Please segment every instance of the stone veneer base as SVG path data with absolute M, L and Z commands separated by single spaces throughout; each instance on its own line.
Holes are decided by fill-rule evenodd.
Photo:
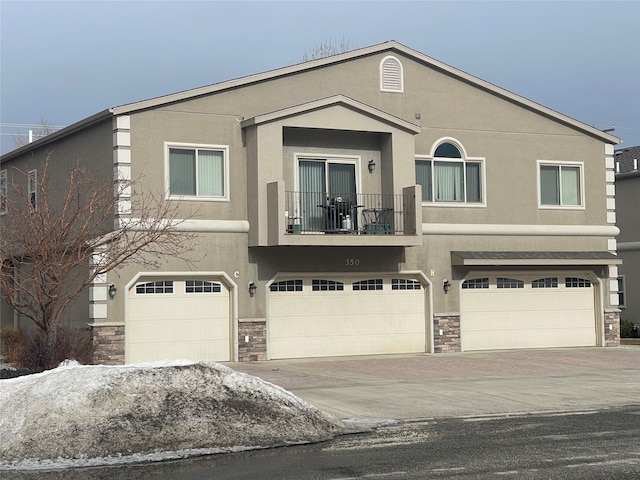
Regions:
M 240 319 L 238 326 L 238 362 L 261 361 L 267 360 L 267 349 L 266 351 L 267 340 L 266 319 L 258 318 L 253 318 L 249 319 Z
M 98 324 L 92 325 L 94 352 L 93 364 L 116 365 L 123 365 L 125 362 L 125 329 L 124 325 L 112 325 L 102 326 Z
M 620 346 L 620 310 L 613 310 L 605 311 L 604 316 L 605 335 L 604 344 L 605 347 L 615 347 Z
M 460 322 L 460 315 L 449 315 L 447 316 L 434 316 L 434 353 L 438 353 L 461 352 Z M 442 335 L 440 335 L 440 330 L 442 330 Z

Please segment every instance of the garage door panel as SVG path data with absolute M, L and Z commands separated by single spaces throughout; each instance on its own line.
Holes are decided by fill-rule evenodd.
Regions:
M 181 359 L 226 361 L 231 360 L 231 332 L 229 292 L 222 284 L 219 292 L 208 292 L 186 293 L 185 280 L 175 279 L 173 283 L 173 293 L 151 293 L 137 294 L 134 286 L 129 295 L 126 329 L 126 359 L 128 363 L 170 359 Z
M 353 279 L 339 278 L 333 280 L 344 283 L 344 291 L 313 291 L 307 280 L 302 292 L 270 292 L 268 329 L 270 358 L 320 357 L 325 356 L 420 352 L 424 352 L 426 344 L 424 290 L 392 290 L 389 280 L 385 281 L 383 290 L 352 290 Z
M 496 288 L 496 279 L 499 274 L 490 275 L 489 289 L 461 289 L 461 342 L 464 350 L 477 350 L 519 348 L 536 348 L 554 346 L 587 346 L 596 344 L 596 334 L 595 301 L 593 287 L 566 288 L 561 282 L 556 288 L 532 288 L 531 282 L 540 275 L 511 277 L 524 280 L 524 288 Z
M 374 335 L 369 334 L 365 336 L 361 335 L 319 336 L 312 337 L 280 338 L 270 340 L 270 348 L 275 352 L 286 351 L 290 358 L 315 357 L 342 356 L 376 354 L 389 354 L 403 352 L 418 352 L 424 350 L 424 335 L 406 336 L 390 336 L 386 334 Z

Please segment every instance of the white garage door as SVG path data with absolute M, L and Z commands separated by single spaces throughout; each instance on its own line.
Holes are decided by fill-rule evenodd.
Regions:
M 582 274 L 521 275 L 506 273 L 500 274 L 468 276 L 461 289 L 461 337 L 462 349 L 466 351 L 475 350 L 574 346 L 596 346 L 596 321 L 594 288 L 590 281 Z
M 268 322 L 269 354 L 271 359 L 355 355 L 424 352 L 426 343 L 425 323 L 425 290 L 417 280 L 406 278 L 374 276 L 367 278 L 305 278 L 282 280 L 272 284 L 269 293 L 269 318 Z
M 231 360 L 230 321 L 229 291 L 221 282 L 197 279 L 164 279 L 162 280 L 145 280 L 136 284 L 129 293 L 128 314 L 125 333 L 126 353 L 126 363 L 133 363 L 169 359 L 180 359 L 226 361 Z

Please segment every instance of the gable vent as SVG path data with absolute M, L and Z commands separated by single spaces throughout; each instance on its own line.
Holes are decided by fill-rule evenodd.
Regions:
M 389 92 L 403 92 L 403 81 L 402 66 L 399 60 L 394 57 L 385 57 L 382 61 L 380 66 L 381 84 L 381 90 Z

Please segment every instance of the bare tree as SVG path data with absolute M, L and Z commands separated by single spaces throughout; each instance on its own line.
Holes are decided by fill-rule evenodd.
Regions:
M 311 49 L 311 50 L 306 50 L 301 61 L 306 62 L 319 59 L 346 52 L 352 50 L 349 41 L 344 39 L 344 36 L 338 43 L 330 38 L 325 40 Z
M 11 170 L 12 178 L 7 180 L 8 194 L 3 198 L 5 214 L 0 219 L 0 287 L 3 297 L 14 310 L 33 321 L 46 337 L 46 351 L 50 352 L 56 338 L 56 331 L 65 310 L 98 276 L 133 263 L 149 268 L 157 268 L 160 260 L 167 257 L 181 258 L 190 263 L 189 255 L 192 251 L 195 234 L 178 230 L 179 225 L 188 219 L 177 219 L 176 203 L 166 201 L 163 196 L 139 192 L 141 181 L 102 181 L 90 171 L 76 163 L 70 168 L 64 182 L 55 181 L 52 174 L 53 166 L 49 153 L 35 183 L 37 194 L 25 190 L 22 186 L 28 174 L 17 169 Z M 131 217 L 114 229 L 114 220 L 124 194 L 131 198 Z
M 30 143 L 30 137 L 34 140 L 38 139 L 53 133 L 63 127 L 56 126 L 52 123 L 42 118 L 40 126 L 31 130 L 31 135 L 27 134 L 17 134 L 12 136 L 11 139 L 14 148 L 18 148 Z

